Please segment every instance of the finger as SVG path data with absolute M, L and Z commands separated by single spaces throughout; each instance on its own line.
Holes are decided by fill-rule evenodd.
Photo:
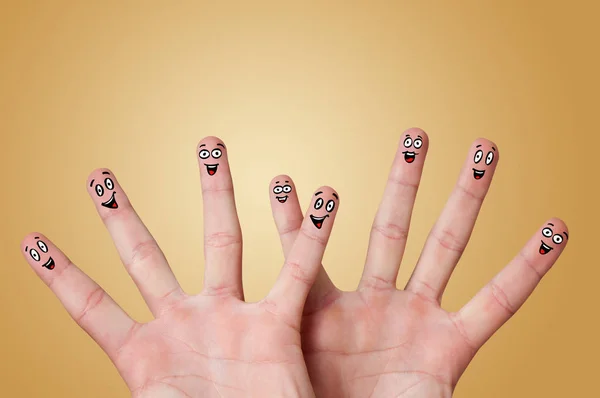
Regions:
M 112 359 L 130 334 L 139 324 L 131 319 L 112 299 L 108 294 L 76 266 L 46 237 L 39 233 L 31 233 L 24 238 L 21 244 L 21 250 L 27 261 L 34 271 L 48 286 L 56 295 L 75 322 L 91 336 L 107 354 Z
M 498 146 L 489 140 L 479 138 L 472 145 L 456 185 L 443 211 L 428 237 L 414 271 L 407 285 L 406 289 L 439 302 L 450 277 L 468 242 L 483 201 L 491 183 L 499 158 Z
M 242 236 L 235 203 L 233 184 L 228 161 L 227 149 L 222 141 L 216 137 L 205 137 L 198 145 L 196 155 L 198 159 L 203 194 L 205 269 L 204 285 L 206 294 L 221 294 L 230 295 L 243 299 L 242 277 L 241 272 L 242 250 Z
M 366 262 L 359 288 L 395 289 L 398 272 L 406 245 L 412 212 L 429 144 L 427 134 L 419 128 L 412 128 L 403 133 L 390 173 L 383 197 L 374 220 L 371 230 Z
M 307 212 L 294 244 L 286 258 L 283 268 L 274 287 L 269 294 L 265 302 L 274 304 L 285 314 L 290 315 L 292 320 L 299 322 L 307 296 L 316 278 L 334 222 L 339 205 L 339 195 L 330 187 L 321 187 L 312 197 L 311 204 Z
M 87 190 L 95 205 L 98 213 L 110 234 L 124 266 L 134 281 L 152 313 L 156 316 L 165 308 L 185 296 L 162 251 L 139 217 L 113 173 L 109 169 L 102 168 L 92 172 L 88 178 L 87 185 Z
M 554 217 L 541 227 L 520 252 L 505 268 L 468 303 L 462 308 L 456 316 L 468 340 L 476 347 L 483 345 L 524 303 L 544 276 L 554 264 L 566 246 L 569 235 L 567 227 L 563 221 Z
M 284 254 L 286 258 L 291 250 L 299 232 L 303 219 L 295 185 L 292 179 L 286 175 L 280 175 L 272 179 L 269 189 L 272 212 L 279 235 Z M 307 299 L 304 309 L 305 313 L 314 311 L 320 308 L 333 294 L 338 292 L 338 290 L 331 281 L 322 265 L 320 265 L 316 279 Z

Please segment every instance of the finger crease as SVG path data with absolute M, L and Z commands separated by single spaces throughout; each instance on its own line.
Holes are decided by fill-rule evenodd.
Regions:
M 368 275 L 363 280 L 364 286 L 367 288 L 378 291 L 387 291 L 396 289 L 396 285 L 395 280 L 393 281 L 388 279 L 373 275 Z
M 157 244 L 153 239 L 151 239 L 146 241 L 138 243 L 131 251 L 130 259 L 125 263 L 126 267 L 128 268 L 141 262 L 145 259 L 157 254 L 160 253 L 160 249 Z
M 461 254 L 464 252 L 466 246 L 465 242 L 459 240 L 454 233 L 449 230 L 445 229 L 438 234 L 437 232 L 433 234 L 433 236 L 443 248 L 447 249 L 447 250 Z
M 205 245 L 212 248 L 225 248 L 233 245 L 237 245 L 242 243 L 241 235 L 237 234 L 232 234 L 224 232 L 218 232 L 205 236 Z
M 300 233 L 301 233 L 307 238 L 319 244 L 324 247 L 326 246 L 327 240 L 321 237 L 308 233 L 304 228 L 300 228 Z
M 495 281 L 490 282 L 490 287 L 492 294 L 492 296 L 499 306 L 505 310 L 510 316 L 515 315 L 516 311 L 510 303 L 507 295 L 505 292 Z
M 105 292 L 102 288 L 98 286 L 89 294 L 87 298 L 85 307 L 79 316 L 75 317 L 75 321 L 78 323 L 82 322 L 83 318 L 92 310 L 98 306 L 103 300 L 106 296 Z
M 312 278 L 309 278 L 306 272 L 303 268 L 300 263 L 291 261 L 286 261 L 285 264 L 286 267 L 289 271 L 292 278 L 308 286 L 312 286 L 313 282 Z
M 297 232 L 300 230 L 300 226 L 290 223 L 291 225 L 284 227 L 280 229 L 280 236 L 285 236 L 291 233 Z M 301 223 L 302 222 L 298 223 L 301 224 Z
M 403 187 L 410 188 L 416 190 L 418 189 L 419 185 L 418 183 L 412 183 L 402 180 L 391 177 L 387 179 L 389 184 L 390 183 Z
M 408 232 L 409 232 L 408 228 L 400 227 L 399 225 L 392 223 L 387 223 L 385 224 L 375 224 L 372 226 L 372 230 L 377 232 L 386 238 L 396 241 L 406 241 L 408 237 Z
M 536 276 L 538 284 L 540 280 L 543 278 L 544 274 L 536 269 L 533 264 L 531 260 L 528 258 L 526 256 L 523 252 L 524 251 L 520 251 L 519 254 L 528 269 L 529 268 Z
M 484 201 L 485 195 L 477 195 L 473 193 L 462 185 L 458 184 L 457 186 L 458 190 L 462 192 L 462 193 L 480 203 Z
M 209 193 L 207 194 L 224 193 L 222 192 L 229 193 L 233 193 L 233 188 L 232 186 L 228 186 L 226 187 L 203 187 L 202 189 L 202 193 L 205 194 Z
M 65 272 L 74 265 L 69 259 L 66 266 L 62 268 L 62 270 L 51 279 L 48 283 L 48 287 L 52 288 L 52 287 L 56 280 L 58 280 L 64 273 Z

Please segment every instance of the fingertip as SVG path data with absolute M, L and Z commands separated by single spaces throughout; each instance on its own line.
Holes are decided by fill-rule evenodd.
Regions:
M 558 217 L 551 217 L 542 228 L 547 225 L 552 227 L 555 233 L 558 233 L 567 234 L 565 235 L 567 242 L 570 236 L 570 235 L 568 227 L 565 221 Z
M 401 134 L 406 135 L 419 135 L 423 138 L 428 138 L 428 137 L 425 131 L 422 129 L 418 127 L 412 127 L 407 129 Z
M 336 198 L 339 202 L 339 195 L 337 191 L 333 188 L 329 186 L 320 186 L 315 192 L 314 196 L 320 196 L 320 193 L 324 194 L 322 195 L 332 196 Z
M 284 183 L 293 184 L 293 182 L 292 178 L 288 175 L 284 174 L 280 174 L 272 178 L 269 184 L 271 187 L 277 184 Z
M 206 136 L 199 141 L 196 147 L 198 149 L 203 145 L 215 145 L 220 144 L 224 146 L 225 146 L 223 140 L 216 136 Z
M 497 144 L 493 141 L 483 137 L 479 137 L 472 143 L 471 147 L 474 148 L 478 149 L 479 146 L 483 147 L 486 149 L 490 149 L 493 151 L 496 162 L 499 158 L 499 148 Z
M 24 252 L 26 247 L 31 247 L 35 242 L 37 239 L 47 240 L 46 236 L 38 232 L 33 231 L 35 232 L 31 232 L 24 236 L 21 242 L 21 250 Z
M 93 191 L 93 186 L 94 182 L 96 182 L 100 180 L 103 180 L 102 176 L 112 176 L 114 179 L 114 174 L 110 169 L 106 168 L 97 168 L 91 172 L 88 176 L 87 180 L 86 181 L 86 186 L 89 192 Z

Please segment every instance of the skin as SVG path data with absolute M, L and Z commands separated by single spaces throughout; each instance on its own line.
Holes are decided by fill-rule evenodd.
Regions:
M 69 260 L 67 256 L 45 236 L 37 232 L 26 235 L 20 249 L 32 269 L 56 295 L 70 315 L 102 348 L 118 370 L 134 397 L 314 397 L 301 348 L 300 324 L 304 303 L 319 270 L 319 266 L 334 222 L 337 206 L 321 229 L 315 228 L 308 214 L 302 218 L 298 238 L 289 252 L 278 279 L 266 298 L 256 303 L 244 303 L 241 277 L 242 237 L 236 212 L 232 181 L 225 149 L 218 159 L 219 165 L 215 173 L 209 173 L 197 150 L 205 213 L 204 222 L 205 277 L 203 291 L 197 295 L 188 295 L 182 290 L 159 247 L 136 213 L 113 172 L 107 169 L 98 169 L 91 173 L 86 185 L 97 211 L 113 240 L 125 267 L 133 279 L 155 318 L 147 323 L 140 323 L 130 318 L 106 292 Z M 221 148 L 222 141 L 215 137 L 207 137 L 199 143 L 212 148 Z M 316 191 L 331 196 L 336 192 L 328 187 L 321 187 Z M 95 187 L 109 177 L 113 181 L 101 190 Z M 114 196 L 118 207 L 101 205 Z M 51 256 L 55 265 L 53 269 L 42 266 Z
M 446 205 L 428 237 L 414 271 L 404 290 L 396 289 L 396 281 L 408 234 L 411 215 L 428 147 L 428 137 L 421 129 L 410 129 L 401 136 L 400 143 L 379 208 L 372 226 L 364 271 L 357 290 L 344 293 L 336 288 L 321 267 L 318 278 L 309 295 L 302 320 L 302 346 L 308 370 L 317 397 L 451 397 L 459 379 L 479 349 L 521 306 L 556 261 L 566 246 L 568 230 L 563 221 L 553 218 L 544 223 L 507 266 L 458 312 L 447 312 L 439 305 L 447 283 L 468 242 L 483 201 L 491 183 L 499 157 L 498 146 L 489 140 L 478 139 L 471 146 L 455 187 Z M 281 204 L 271 199 L 273 214 L 285 254 L 289 253 L 300 227 L 301 212 L 297 199 Z M 423 136 L 423 144 L 413 161 L 406 162 L 404 140 L 418 135 Z M 540 253 L 541 241 L 553 248 L 547 254 Z M 495 153 L 489 165 L 484 162 L 489 151 Z M 483 149 L 483 159 L 476 163 L 475 154 Z M 479 178 L 475 178 L 474 169 L 486 171 Z M 553 233 L 542 232 L 549 227 Z

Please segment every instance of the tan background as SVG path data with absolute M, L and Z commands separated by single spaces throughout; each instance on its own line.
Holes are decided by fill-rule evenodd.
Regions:
M 248 2 L 143 3 L 119 2 L 1 2 L 0 17 L 1 247 L 0 396 L 15 397 L 127 397 L 126 387 L 106 356 L 70 318 L 21 257 L 18 242 L 31 229 L 46 233 L 138 320 L 150 320 L 150 314 L 120 262 L 85 190 L 85 178 L 94 167 L 111 167 L 170 260 L 186 291 L 198 293 L 202 280 L 202 240 L 201 197 L 194 148 L 204 135 L 219 135 L 228 145 L 245 242 L 245 289 L 250 301 L 262 298 L 274 282 L 282 260 L 270 214 L 267 189 L 271 176 L 286 172 L 295 178 L 303 206 L 314 188 L 325 183 L 338 189 L 343 202 L 324 262 L 333 279 L 344 290 L 357 286 L 369 230 L 401 131 L 414 125 L 424 128 L 432 139 L 399 286 L 407 280 L 429 229 L 446 201 L 471 141 L 481 135 L 496 141 L 503 157 L 470 244 L 446 292 L 444 307 L 457 310 L 517 252 L 526 239 L 551 215 L 566 219 L 572 236 L 566 252 L 522 310 L 479 353 L 457 387 L 456 398 L 592 396 L 597 384 L 600 325 L 598 318 L 598 220 L 594 184 L 598 182 L 600 143 L 598 138 L 599 82 L 597 2 L 561 1 L 488 1 L 353 2 L 292 4 Z

